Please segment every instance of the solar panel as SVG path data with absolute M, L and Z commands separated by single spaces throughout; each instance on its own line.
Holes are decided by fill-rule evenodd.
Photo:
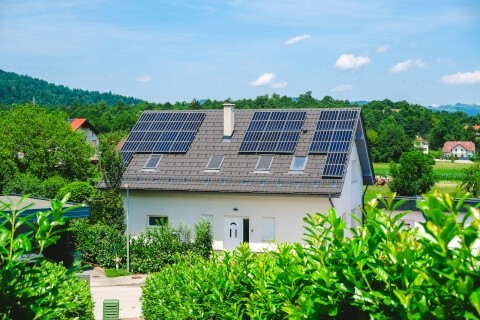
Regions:
M 356 127 L 357 120 L 359 115 L 360 110 L 321 110 L 310 148 L 310 154 L 327 154 L 327 157 L 322 176 L 328 178 L 342 178 L 346 167 L 348 151 L 353 140 L 353 133 Z
M 306 114 L 306 111 L 258 111 L 254 113 L 239 150 L 240 153 L 293 153 L 295 149 Z
M 154 152 L 159 153 L 183 153 L 187 152 L 198 130 L 204 119 L 206 114 L 201 112 L 144 112 L 140 117 L 131 132 L 121 150 L 124 160 L 125 165 L 128 165 L 133 156 L 137 152 L 150 153 Z

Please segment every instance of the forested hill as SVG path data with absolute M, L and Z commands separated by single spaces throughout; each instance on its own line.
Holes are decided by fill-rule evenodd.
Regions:
M 102 101 L 108 105 L 115 105 L 120 102 L 127 104 L 135 104 L 144 101 L 131 97 L 127 97 L 111 93 L 101 93 L 97 91 L 90 91 L 78 89 L 71 89 L 65 86 L 53 84 L 43 80 L 38 79 L 25 75 L 21 75 L 11 72 L 0 70 L 0 105 L 6 106 L 14 104 L 20 104 L 34 101 L 39 105 L 47 107 L 55 107 L 77 105 L 96 104 Z

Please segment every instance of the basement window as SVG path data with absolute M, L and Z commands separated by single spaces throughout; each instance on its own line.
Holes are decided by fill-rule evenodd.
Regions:
M 162 157 L 162 155 L 160 154 L 152 154 L 147 161 L 143 169 L 156 169 Z
M 219 170 L 224 160 L 225 155 L 212 155 L 207 165 L 206 169 L 209 170 Z
M 273 161 L 273 155 L 261 155 L 259 158 L 259 159 L 256 166 L 256 171 L 269 171 L 272 163 Z
M 168 217 L 166 216 L 157 216 L 151 215 L 149 216 L 148 217 L 148 227 L 156 227 L 167 226 L 168 224 Z
M 294 156 L 292 160 L 291 165 L 289 170 L 292 171 L 298 172 L 300 171 L 304 171 L 305 169 L 306 164 L 307 160 L 307 156 Z

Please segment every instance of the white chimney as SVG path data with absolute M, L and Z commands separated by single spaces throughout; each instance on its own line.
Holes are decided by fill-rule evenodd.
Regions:
M 223 104 L 224 112 L 224 139 L 225 139 L 229 140 L 231 137 L 234 131 L 234 117 L 235 105 L 231 103 L 225 103 Z

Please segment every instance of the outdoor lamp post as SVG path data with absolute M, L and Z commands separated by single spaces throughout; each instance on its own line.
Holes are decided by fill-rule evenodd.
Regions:
M 131 272 L 130 271 L 130 261 L 129 242 L 129 185 L 127 184 L 125 184 L 126 190 L 126 265 L 127 273 Z

